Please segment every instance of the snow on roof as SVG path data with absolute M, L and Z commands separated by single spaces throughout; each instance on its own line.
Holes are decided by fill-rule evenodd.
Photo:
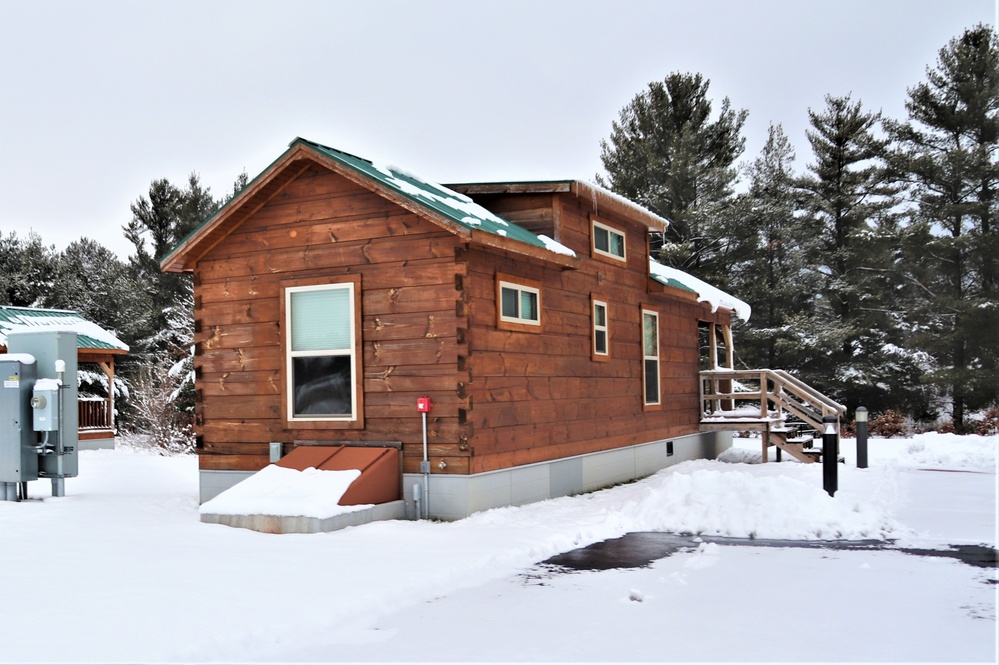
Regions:
M 743 301 L 689 274 L 674 268 L 661 264 L 650 258 L 650 276 L 656 281 L 662 284 L 675 287 L 679 286 L 697 294 L 699 302 L 706 302 L 710 304 L 713 312 L 722 307 L 734 311 L 741 320 L 748 321 L 751 315 L 751 307 Z
M 596 213 L 600 214 L 601 206 L 615 208 L 616 212 L 645 225 L 649 228 L 661 231 L 671 225 L 670 221 L 630 199 L 584 179 L 561 180 L 524 180 L 462 183 L 449 184 L 448 187 L 465 194 L 518 194 L 561 193 L 570 192 L 579 198 L 588 197 Z
M 663 226 L 662 231 L 670 226 L 671 222 L 667 219 L 655 213 L 641 205 L 617 193 L 589 181 L 582 180 L 578 181 L 601 196 L 606 197 L 615 201 L 622 206 L 633 209 L 649 217 L 657 220 Z
M 528 230 L 504 219 L 471 200 L 468 196 L 394 166 L 381 165 L 323 145 L 299 138 L 291 144 L 303 143 L 338 162 L 387 186 L 421 205 L 470 230 L 477 229 L 497 236 L 506 237 L 561 254 L 576 256 L 573 251 L 561 245 L 555 248 Z
M 7 346 L 8 334 L 18 332 L 57 331 L 68 331 L 77 333 L 77 347 L 83 349 L 128 351 L 129 347 L 112 333 L 87 320 L 74 311 L 8 306 L 0 306 L 0 345 Z

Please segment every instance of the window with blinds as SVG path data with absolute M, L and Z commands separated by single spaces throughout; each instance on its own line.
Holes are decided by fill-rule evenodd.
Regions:
M 541 333 L 541 298 L 540 283 L 534 281 L 508 275 L 497 273 L 496 291 L 497 315 L 497 327 L 501 329 Z
M 287 287 L 286 292 L 288 420 L 355 420 L 357 411 L 356 379 L 355 300 L 353 283 Z
M 655 406 L 661 404 L 660 391 L 659 338 L 658 327 L 659 319 L 658 312 L 642 309 L 643 332 L 643 368 L 644 400 L 645 406 Z

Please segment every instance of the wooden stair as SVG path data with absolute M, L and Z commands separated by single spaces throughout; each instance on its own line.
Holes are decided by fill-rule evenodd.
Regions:
M 815 447 L 814 443 L 815 439 L 811 436 L 799 435 L 792 427 L 782 429 L 770 429 L 768 445 L 777 446 L 777 461 L 781 461 L 781 451 L 786 452 L 796 459 L 804 463 L 814 463 L 820 461 L 823 452 L 821 447 Z M 768 461 L 767 456 L 764 452 L 764 462 Z
M 777 462 L 784 451 L 802 463 L 814 463 L 821 459 L 823 452 L 821 446 L 816 447 L 815 440 L 820 439 L 824 416 L 835 415 L 837 420 L 846 411 L 844 407 L 782 370 L 744 370 L 716 369 L 701 372 L 701 392 L 702 416 L 700 427 L 701 431 L 733 431 L 756 430 L 761 431 L 763 463 L 768 461 L 768 450 L 771 445 L 777 447 Z

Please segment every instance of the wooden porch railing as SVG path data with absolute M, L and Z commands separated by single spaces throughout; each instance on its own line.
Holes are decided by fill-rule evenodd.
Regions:
M 823 428 L 823 416 L 834 415 L 838 418 L 846 412 L 846 408 L 785 371 L 764 369 L 749 370 L 715 369 L 700 372 L 702 419 L 720 420 L 736 417 L 767 419 L 783 421 L 786 413 L 790 413 L 821 432 Z
M 78 402 L 78 426 L 80 430 L 89 429 L 112 429 L 112 421 L 108 402 L 103 400 L 82 400 Z

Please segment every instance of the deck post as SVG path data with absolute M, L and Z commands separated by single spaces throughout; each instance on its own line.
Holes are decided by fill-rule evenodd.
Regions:
M 765 428 L 762 434 L 762 463 L 768 463 L 768 451 L 770 440 L 770 431 L 771 425 L 768 421 L 765 425 Z
M 710 353 L 710 363 L 711 369 L 719 369 L 718 362 L 716 324 L 712 322 L 709 328 L 709 333 L 710 339 L 709 343 Z
M 726 349 L 726 364 L 729 369 L 734 369 L 734 350 L 732 332 L 730 325 L 723 325 L 722 329 L 723 337 Z

